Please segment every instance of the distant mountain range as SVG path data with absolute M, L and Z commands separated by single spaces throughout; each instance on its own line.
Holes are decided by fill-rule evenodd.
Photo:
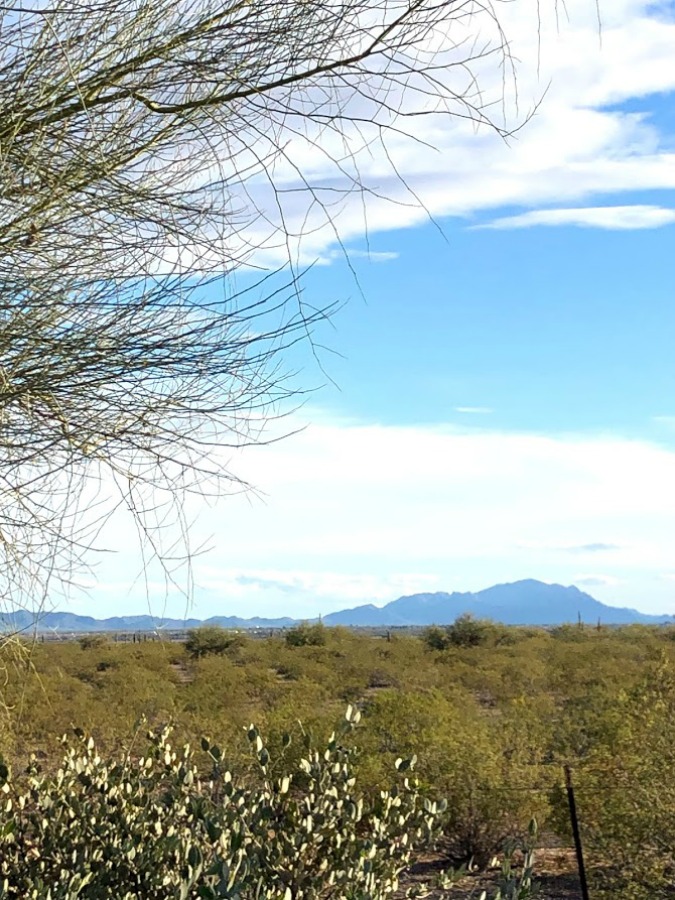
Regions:
M 47 612 L 39 615 L 37 619 L 37 631 L 54 631 L 70 633 L 97 632 L 106 631 L 117 632 L 154 631 L 158 629 L 169 631 L 180 631 L 199 627 L 203 625 L 217 625 L 231 629 L 264 627 L 269 628 L 282 628 L 297 624 L 297 620 L 286 617 L 275 619 L 265 619 L 257 617 L 246 619 L 234 616 L 216 616 L 205 620 L 164 618 L 147 615 L 122 616 L 100 619 L 64 612 Z M 20 610 L 8 613 L 0 613 L 0 631 L 10 631 L 32 630 L 37 618 L 30 612 Z
M 452 623 L 459 615 L 469 613 L 478 618 L 488 618 L 505 624 L 528 625 L 552 625 L 580 621 L 594 624 L 599 620 L 604 624 L 660 624 L 672 621 L 674 617 L 646 615 L 633 609 L 607 606 L 572 585 L 568 587 L 531 580 L 522 580 L 514 583 L 497 585 L 476 593 L 421 593 L 399 598 L 380 608 L 370 604 L 328 614 L 321 620 L 327 625 L 378 627 L 440 625 Z M 280 628 L 292 626 L 300 621 L 288 617 L 276 618 L 243 618 L 236 616 L 215 616 L 206 620 L 161 618 L 148 615 L 126 616 L 100 619 L 63 612 L 52 612 L 41 614 L 36 623 L 33 613 L 19 610 L 11 613 L 0 613 L 0 630 L 30 630 L 68 632 L 183 630 L 206 625 L 217 625 L 227 628 Z
M 478 618 L 488 618 L 505 624 L 524 625 L 552 625 L 579 621 L 595 623 L 600 619 L 603 624 L 656 624 L 672 621 L 671 617 L 646 615 L 633 609 L 607 606 L 572 585 L 568 587 L 531 580 L 522 580 L 514 583 L 497 585 L 475 593 L 423 593 L 401 597 L 379 608 L 370 604 L 326 615 L 323 620 L 325 624 L 377 626 L 448 624 L 464 613 L 469 613 Z

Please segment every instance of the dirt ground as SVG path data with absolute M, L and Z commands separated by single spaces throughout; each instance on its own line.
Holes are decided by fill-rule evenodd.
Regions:
M 450 888 L 432 888 L 439 873 L 447 867 L 447 863 L 437 857 L 429 856 L 416 863 L 401 881 L 401 887 L 396 897 L 404 898 L 407 889 L 413 886 L 422 887 L 425 883 L 431 888 L 430 892 L 422 895 L 429 900 L 478 900 L 483 890 L 487 890 L 489 897 L 495 893 L 501 871 L 497 868 L 483 872 L 470 873 Z M 582 900 L 574 853 L 571 848 L 538 849 L 535 853 L 535 875 L 534 880 L 539 886 L 538 897 L 542 900 Z

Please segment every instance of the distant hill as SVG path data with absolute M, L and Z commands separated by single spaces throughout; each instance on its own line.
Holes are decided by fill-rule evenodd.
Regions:
M 204 625 L 219 625 L 226 628 L 285 627 L 295 624 L 295 620 L 287 617 L 276 619 L 262 619 L 257 617 L 246 619 L 234 616 L 216 616 L 203 621 L 194 618 L 184 619 L 163 618 L 147 615 L 125 616 L 100 619 L 63 612 L 49 612 L 38 615 L 37 624 L 37 631 L 82 632 L 118 631 L 122 632 L 163 630 L 168 631 L 177 631 L 194 628 Z M 32 630 L 35 622 L 34 614 L 21 610 L 10 613 L 0 613 L 0 631 L 13 631 Z
M 322 620 L 327 625 L 375 627 L 416 626 L 449 624 L 462 614 L 469 613 L 479 618 L 488 618 L 505 624 L 524 625 L 552 625 L 581 620 L 586 623 L 623 624 L 658 624 L 673 621 L 673 617 L 647 615 L 633 609 L 607 606 L 572 585 L 568 587 L 531 580 L 524 580 L 513 583 L 497 585 L 476 593 L 422 593 L 401 597 L 381 607 L 369 604 L 328 614 Z M 158 618 L 147 615 L 113 617 L 101 620 L 64 612 L 49 612 L 41 615 L 37 622 L 37 630 L 66 632 L 183 630 L 206 625 L 220 625 L 226 628 L 279 628 L 293 626 L 298 620 L 287 617 L 269 619 L 257 617 L 247 619 L 236 616 L 215 616 L 206 620 Z M 31 630 L 34 626 L 34 615 L 25 611 L 0 614 L 0 630 Z
M 476 593 L 422 593 L 401 597 L 380 608 L 369 605 L 330 614 L 322 619 L 326 625 L 359 625 L 380 626 L 448 624 L 464 613 L 469 613 L 479 618 L 488 618 L 506 624 L 529 625 L 552 625 L 581 620 L 588 623 L 596 623 L 599 619 L 606 624 L 658 624 L 672 620 L 667 616 L 653 616 L 641 613 L 633 609 L 607 606 L 573 586 L 566 587 L 533 580 L 523 580 L 514 583 L 497 585 Z

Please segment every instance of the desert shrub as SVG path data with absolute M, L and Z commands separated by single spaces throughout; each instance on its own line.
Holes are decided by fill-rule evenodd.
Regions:
M 447 626 L 446 631 L 449 645 L 456 647 L 472 647 L 484 645 L 494 640 L 498 629 L 495 623 L 486 619 L 477 619 L 468 613 L 458 617 L 453 624 Z
M 447 649 L 450 643 L 447 631 L 448 630 L 435 625 L 433 625 L 424 629 L 421 636 L 424 643 L 431 650 L 436 650 L 441 651 Z
M 100 649 L 109 645 L 109 637 L 103 634 L 94 633 L 81 636 L 78 640 L 78 642 L 82 650 Z
M 549 633 L 557 640 L 563 641 L 576 642 L 585 641 L 591 639 L 593 634 L 589 626 L 586 626 L 582 623 L 573 624 L 569 623 L 565 623 L 551 628 Z
M 285 634 L 285 640 L 288 646 L 296 647 L 309 646 L 324 646 L 326 643 L 326 627 L 320 622 L 312 624 L 303 622 L 298 625 L 288 630 Z
M 219 735 L 221 740 L 231 747 L 231 755 L 239 752 L 238 736 L 242 733 L 242 728 L 253 719 L 261 722 L 262 699 L 274 686 L 274 676 L 264 669 L 255 669 L 251 678 L 245 669 L 236 665 L 228 655 L 213 654 L 204 656 L 191 663 L 186 673 L 187 681 L 174 687 L 175 695 L 174 709 L 171 719 L 184 739 L 207 730 Z
M 445 650 L 452 647 L 459 648 L 468 648 L 484 646 L 489 646 L 493 647 L 506 644 L 512 644 L 518 641 L 518 636 L 514 630 L 487 619 L 476 619 L 470 614 L 465 614 L 458 617 L 455 622 L 442 628 L 435 625 L 426 628 L 422 633 L 422 640 L 430 650 Z
M 96 666 L 96 672 L 105 672 L 111 669 L 115 669 L 119 667 L 119 664 L 117 660 L 100 660 Z
M 248 736 L 259 773 L 258 785 L 242 786 L 233 780 L 219 747 L 202 740 L 209 768 L 201 773 L 189 744 L 177 751 L 169 744 L 169 729 L 149 733 L 144 756 L 101 759 L 92 740 L 79 731 L 79 745 L 68 747 L 59 773 L 47 776 L 33 758 L 24 783 L 16 783 L 5 765 L 0 766 L 3 800 L 0 810 L 0 897 L 42 900 L 137 900 L 256 897 L 260 900 L 298 900 L 329 897 L 366 897 L 376 900 L 391 896 L 414 850 L 431 839 L 437 811 L 434 802 L 421 800 L 409 771 L 413 762 L 398 759 L 394 785 L 371 798 L 358 793 L 352 769 L 354 750 L 349 737 L 360 716 L 352 707 L 322 752 L 308 745 L 297 769 L 270 774 L 271 758 L 256 728 L 249 727 Z
M 185 644 L 186 651 L 192 658 L 199 658 L 211 654 L 222 654 L 228 651 L 242 647 L 246 640 L 244 635 L 225 629 L 220 626 L 203 626 L 189 631 Z
M 377 668 L 372 670 L 368 678 L 367 688 L 373 690 L 388 688 L 400 688 L 400 681 L 394 673 L 382 668 Z
M 675 672 L 666 657 L 650 667 L 641 681 L 630 690 L 622 692 L 604 716 L 604 732 L 597 731 L 595 744 L 574 770 L 578 812 L 593 881 L 593 896 L 600 898 L 620 897 L 624 900 L 645 900 L 671 896 L 675 882 L 675 786 L 668 774 L 675 768 L 675 748 L 672 737 L 672 726 L 675 719 Z M 554 796 L 559 833 L 565 831 L 567 812 L 564 793 L 560 790 Z
M 366 714 L 359 736 L 360 753 L 354 764 L 360 790 L 370 795 L 387 785 L 395 759 L 418 753 L 417 775 L 423 797 L 445 796 L 450 803 L 443 817 L 447 856 L 458 861 L 472 854 L 482 861 L 503 838 L 518 837 L 532 813 L 546 829 L 567 837 L 569 817 L 564 792 L 555 799 L 556 821 L 546 823 L 548 782 L 544 774 L 560 780 L 562 762 L 572 763 L 587 860 L 599 886 L 623 898 L 638 890 L 642 878 L 648 895 L 658 899 L 668 878 L 668 841 L 675 847 L 675 800 L 666 771 L 675 765 L 675 752 L 669 745 L 675 708 L 665 671 L 657 678 L 658 667 L 675 661 L 675 644 L 665 629 L 571 627 L 557 637 L 544 630 L 509 629 L 518 642 L 508 647 L 492 636 L 483 644 L 431 652 L 420 637 L 392 630 L 391 641 L 353 631 L 325 628 L 326 645 L 289 646 L 283 635 L 248 642 L 241 648 L 191 659 L 182 644 L 155 642 L 136 644 L 112 643 L 103 649 L 83 651 L 77 642 L 22 642 L 19 656 L 8 645 L 0 656 L 0 749 L 20 772 L 32 751 L 47 755 L 47 764 L 56 772 L 61 753 L 60 737 L 75 721 L 94 736 L 100 757 L 107 759 L 128 743 L 135 721 L 144 714 L 156 731 L 167 720 L 174 721 L 173 743 L 178 746 L 206 731 L 220 736 L 234 778 L 247 785 L 254 774 L 242 728 L 252 720 L 260 723 L 272 761 L 270 771 L 297 770 L 306 753 L 299 718 L 315 746 L 324 745 L 346 700 L 362 705 Z M 293 733 L 292 747 L 284 749 L 283 734 Z
M 421 790 L 447 798 L 447 809 L 442 817 L 442 846 L 452 864 L 473 860 L 483 866 L 509 841 L 521 837 L 533 815 L 546 818 L 548 804 L 531 793 L 511 788 L 516 784 L 521 786 L 526 776 L 528 786 L 534 784 L 524 725 L 519 731 L 518 720 L 521 710 L 516 710 L 507 725 L 500 720 L 494 723 L 487 719 L 471 695 L 459 691 L 452 699 L 432 690 L 422 695 L 382 689 L 364 704 L 364 721 L 358 765 L 361 782 L 376 786 L 385 781 L 388 768 L 398 756 L 418 755 L 418 774 Z M 499 738 L 509 730 L 508 756 Z M 512 732 L 520 732 L 519 742 L 512 737 Z

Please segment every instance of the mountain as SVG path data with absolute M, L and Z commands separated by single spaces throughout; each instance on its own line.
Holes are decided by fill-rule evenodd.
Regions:
M 201 624 L 200 620 L 194 619 L 179 620 L 175 619 L 167 619 L 145 615 L 113 617 L 101 620 L 66 612 L 39 613 L 37 625 L 39 631 L 85 632 L 94 631 L 127 631 L 152 630 L 159 628 L 174 630 L 197 627 Z M 0 613 L 0 629 L 8 629 L 17 630 L 32 629 L 36 617 L 26 610 L 18 610 L 10 613 Z
M 568 587 L 531 580 L 524 580 L 513 583 L 497 585 L 475 593 L 423 593 L 401 597 L 380 608 L 368 605 L 326 615 L 323 620 L 326 625 L 358 625 L 380 626 L 449 624 L 462 614 L 468 613 L 478 618 L 488 618 L 505 624 L 524 625 L 552 625 L 581 620 L 588 623 L 596 623 L 599 619 L 605 624 L 657 624 L 672 620 L 667 616 L 651 616 L 632 609 L 607 606 L 573 586 Z
M 491 587 L 476 593 L 422 593 L 401 597 L 381 607 L 368 604 L 327 614 L 322 621 L 327 625 L 371 627 L 420 626 L 449 624 L 462 614 L 469 613 L 478 618 L 488 618 L 505 624 L 524 625 L 553 625 L 580 620 L 594 624 L 599 620 L 604 624 L 660 624 L 671 621 L 673 617 L 647 615 L 633 609 L 608 606 L 575 587 L 549 584 L 530 579 Z M 38 631 L 56 631 L 61 632 L 183 630 L 206 625 L 219 625 L 226 628 L 280 628 L 292 626 L 299 621 L 288 617 L 270 619 L 257 617 L 246 619 L 236 616 L 215 616 L 205 620 L 160 618 L 147 615 L 113 617 L 101 620 L 64 612 L 51 612 L 40 615 L 37 624 Z M 21 610 L 0 615 L 0 630 L 31 630 L 34 626 L 34 616 L 28 612 Z
M 162 630 L 169 631 L 181 631 L 198 627 L 202 625 L 219 625 L 225 628 L 281 628 L 296 624 L 296 620 L 286 617 L 274 619 L 265 619 L 257 617 L 246 619 L 234 616 L 215 616 L 203 621 L 194 618 L 184 619 L 164 618 L 147 615 L 135 615 L 97 619 L 65 612 L 50 612 L 38 614 L 37 631 L 74 632 L 79 633 L 109 631 L 129 632 Z M 35 622 L 35 615 L 22 609 L 9 613 L 0 613 L 0 631 L 17 631 L 32 630 Z
M 288 627 L 298 624 L 298 620 L 292 618 L 286 617 L 270 619 L 258 617 L 254 617 L 247 619 L 234 616 L 225 617 L 221 616 L 216 616 L 203 621 L 201 624 L 206 625 L 217 625 L 226 628 L 281 628 Z

